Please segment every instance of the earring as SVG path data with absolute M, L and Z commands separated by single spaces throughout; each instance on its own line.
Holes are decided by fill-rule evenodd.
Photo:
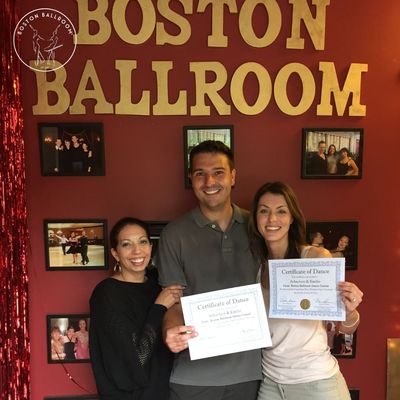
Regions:
M 114 272 L 119 272 L 121 269 L 119 261 L 116 261 L 116 262 L 113 269 Z

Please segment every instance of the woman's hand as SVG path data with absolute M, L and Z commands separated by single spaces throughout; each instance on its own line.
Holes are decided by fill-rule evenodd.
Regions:
M 353 283 L 344 281 L 345 282 L 339 282 L 338 286 L 342 300 L 345 305 L 346 309 L 346 314 L 348 315 L 355 311 L 359 305 L 362 301 L 363 296 L 363 292 Z
M 155 301 L 155 304 L 160 304 L 164 306 L 168 309 L 180 301 L 180 297 L 182 296 L 183 288 L 181 285 L 172 285 L 162 289 Z

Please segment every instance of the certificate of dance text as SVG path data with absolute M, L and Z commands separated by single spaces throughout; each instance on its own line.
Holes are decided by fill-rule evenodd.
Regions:
M 189 340 L 189 351 L 191 360 L 194 360 L 266 347 L 272 345 L 260 283 L 238 287 L 214 291 L 205 293 L 182 297 L 181 302 L 184 316 L 185 324 L 194 326 L 198 336 Z
M 345 306 L 341 300 L 338 288 L 338 282 L 345 280 L 345 258 L 305 258 L 299 259 L 269 260 L 270 296 L 269 318 L 276 318 L 345 321 Z

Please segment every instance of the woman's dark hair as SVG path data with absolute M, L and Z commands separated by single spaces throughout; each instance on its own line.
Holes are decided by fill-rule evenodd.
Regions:
M 231 170 L 235 169 L 234 168 L 234 163 L 232 150 L 226 145 L 222 141 L 207 140 L 200 143 L 196 146 L 190 151 L 189 160 L 189 164 L 190 170 L 192 173 L 193 160 L 195 156 L 201 153 L 212 153 L 217 154 L 217 153 L 225 155 L 228 159 L 229 165 Z
M 262 236 L 259 232 L 257 226 L 257 211 L 260 198 L 267 193 L 270 193 L 283 196 L 287 204 L 293 219 L 293 221 L 289 228 L 288 237 L 289 243 L 285 258 L 299 258 L 301 253 L 301 248 L 299 247 L 306 245 L 306 236 L 305 219 L 300 207 L 296 196 L 293 190 L 286 184 L 282 182 L 276 181 L 266 183 L 259 188 L 254 197 L 252 205 L 252 209 L 249 221 L 249 235 L 251 251 L 257 262 L 263 262 L 269 258 L 268 249 Z
M 335 145 L 334 144 L 330 144 L 332 145 L 329 145 L 328 150 L 328 155 L 329 153 L 331 148 L 333 147 L 334 149 L 334 154 L 336 154 L 337 150 Z
M 144 229 L 146 233 L 147 238 L 150 240 L 150 234 L 148 226 L 145 222 L 139 219 L 131 217 L 125 217 L 116 222 L 115 224 L 111 230 L 110 233 L 110 244 L 112 249 L 116 249 L 118 244 L 118 237 L 122 229 L 130 225 L 137 225 Z

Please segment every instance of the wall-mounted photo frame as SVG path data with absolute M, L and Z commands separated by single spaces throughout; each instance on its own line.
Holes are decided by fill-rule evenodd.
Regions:
M 325 222 L 307 222 L 306 226 L 307 242 L 316 247 L 324 247 L 330 251 L 333 257 L 345 257 L 345 270 L 356 270 L 358 262 L 358 221 L 335 221 Z
M 351 400 L 360 400 L 360 391 L 361 390 L 357 389 L 350 388 L 349 390 L 350 392 Z
M 341 333 L 338 329 L 338 325 L 339 325 L 337 321 L 325 321 L 325 325 L 327 333 L 328 341 L 328 345 L 331 351 L 331 354 L 338 358 L 355 358 L 356 354 L 356 348 L 357 330 L 352 334 L 347 334 Z
M 90 321 L 89 314 L 53 314 L 46 317 L 47 337 L 48 363 L 77 363 L 90 362 L 89 345 L 89 337 Z
M 168 221 L 147 221 L 146 223 L 148 224 L 150 233 L 150 239 L 152 243 L 152 265 L 157 267 L 156 262 L 156 258 L 158 246 L 158 242 L 160 238 L 161 233 L 164 228 L 168 223 Z
M 41 164 L 41 173 L 45 176 L 88 176 L 105 175 L 104 136 L 103 127 L 103 123 L 38 123 L 39 137 L 39 144 Z
M 87 270 L 108 269 L 107 232 L 107 224 L 106 220 L 100 219 L 77 219 L 75 220 L 44 220 L 44 234 L 46 269 L 51 271 L 68 270 Z
M 49 397 L 44 397 L 44 399 L 42 400 L 97 400 L 100 398 L 95 395 L 82 395 L 80 396 L 61 396 L 53 397 L 55 396 Z
M 184 180 L 185 188 L 190 188 L 192 187 L 189 175 L 190 167 L 189 162 L 189 157 L 191 149 L 200 143 L 207 140 L 212 140 L 221 141 L 233 151 L 234 151 L 233 144 L 233 125 L 212 125 L 208 126 L 183 126 L 184 144 Z
M 363 151 L 364 131 L 360 128 L 303 128 L 302 133 L 302 152 L 301 177 L 304 179 L 361 179 L 363 167 Z

